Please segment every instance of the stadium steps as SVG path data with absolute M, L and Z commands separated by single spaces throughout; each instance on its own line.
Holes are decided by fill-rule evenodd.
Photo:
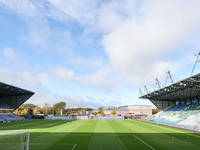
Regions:
M 21 120 L 13 115 L 9 115 L 9 116 L 14 118 L 18 120 L 19 121 Z
M 24 120 L 26 119 L 22 116 L 20 116 L 16 114 L 13 114 L 11 115 L 19 119 L 20 120 Z
M 188 112 L 184 113 L 184 114 L 179 116 L 178 118 L 183 119 L 193 115 L 199 112 L 200 112 L 200 106 L 197 107 L 193 109 Z
M 0 109 L 6 109 L 6 108 L 2 103 L 1 101 L 0 103 Z
M 13 109 L 13 108 L 4 102 L 0 101 L 0 109 Z
M 197 114 L 187 117 L 188 118 L 178 123 L 180 125 L 184 125 L 197 127 L 199 125 L 200 119 L 200 112 L 197 113 Z
M 8 114 L 0 114 L 0 117 L 7 122 L 17 121 L 18 120 L 14 118 L 9 116 Z
M 170 106 L 163 110 L 164 111 L 166 111 L 175 106 L 177 105 L 173 105 L 171 106 Z
M 182 115 L 180 115 L 174 118 L 170 119 L 170 121 L 177 121 L 177 123 L 182 124 L 191 124 L 187 122 L 190 122 L 193 124 L 196 124 L 191 122 L 194 122 L 195 122 L 195 117 L 197 117 L 197 115 L 194 115 L 200 112 L 200 107 L 199 106 L 195 108 L 193 108 L 193 109 L 188 111 L 187 109 L 187 112 Z
M 195 115 L 191 115 L 193 116 L 189 116 L 188 119 L 191 119 L 197 116 Z
M 176 115 L 172 117 L 171 116 L 170 121 L 176 121 L 181 120 L 177 117 L 180 115 Z
M 161 113 L 160 117 L 162 117 L 166 115 L 168 115 L 169 118 L 171 115 L 171 117 L 175 115 L 176 114 L 181 114 L 179 112 L 184 109 L 186 109 L 184 108 L 188 105 L 175 105 L 167 109 Z
M 181 105 L 173 106 L 160 113 L 159 116 L 155 116 L 152 120 L 160 122 L 171 123 L 173 124 L 181 122 L 185 120 L 186 118 L 191 117 L 190 119 L 192 119 L 194 115 L 200 112 L 200 106 L 199 106 L 195 104 L 188 104 L 190 105 L 183 104 L 185 105 Z

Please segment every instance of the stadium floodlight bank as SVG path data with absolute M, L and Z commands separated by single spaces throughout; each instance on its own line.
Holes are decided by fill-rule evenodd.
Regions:
M 138 98 L 143 99 L 149 99 L 158 109 L 163 110 L 175 105 L 184 103 L 186 104 L 188 100 L 192 105 L 193 101 L 200 103 L 200 73 L 197 74 L 176 82 L 172 84 L 159 89 L 141 96 Z
M 29 150 L 29 142 L 30 132 L 28 131 L 0 131 L 0 150 Z

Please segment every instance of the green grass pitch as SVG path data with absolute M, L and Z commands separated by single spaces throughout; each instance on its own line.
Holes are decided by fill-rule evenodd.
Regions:
M 32 150 L 186 150 L 184 149 L 193 150 L 200 150 L 200 134 L 195 133 L 158 125 L 134 120 L 77 120 L 73 121 L 69 120 L 32 120 L 28 121 L 7 123 L 0 124 L 0 130 L 17 130 L 30 131 L 30 142 L 29 149 Z

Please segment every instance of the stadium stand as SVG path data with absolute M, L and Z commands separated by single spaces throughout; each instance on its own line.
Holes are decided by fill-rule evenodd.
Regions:
M 7 107 L 2 104 L 4 103 L 0 101 L 0 109 L 7 109 Z
M 20 121 L 23 120 L 25 120 L 25 118 L 14 114 L 10 114 L 10 117 L 11 115 L 14 119 L 15 118 Z
M 196 119 L 198 113 L 200 113 L 200 106 L 199 106 L 196 104 L 191 104 L 187 105 L 186 104 L 182 105 L 178 105 L 171 107 L 170 108 L 163 111 L 158 114 L 154 115 L 152 119 L 153 121 L 169 123 L 175 124 L 173 123 L 185 124 L 186 120 L 191 119 L 194 117 L 193 121 L 194 119 L 195 121 L 195 117 Z
M 192 104 L 184 104 L 180 105 L 180 104 L 171 107 L 156 114 L 151 117 L 146 118 L 146 121 L 154 123 L 160 124 L 177 127 L 186 129 L 200 131 L 200 105 L 194 103 Z
M 31 97 L 31 96 L 35 93 L 12 85 L 10 85 L 0 82 L 0 123 L 4 123 L 8 122 L 19 121 L 25 120 L 26 119 L 22 117 L 14 114 L 12 112 L 15 110 Z
M 14 118 L 9 115 L 3 114 L 1 115 L 0 113 L 0 116 L 4 121 L 9 122 L 16 121 L 18 120 Z
M 146 120 L 154 123 L 167 125 L 181 128 L 200 131 L 200 73 L 196 74 L 197 75 L 192 75 L 182 80 L 177 80 L 175 83 L 171 76 L 170 71 L 167 71 L 167 76 L 166 82 L 168 78 L 170 78 L 172 84 L 163 86 L 161 88 L 160 84 L 161 83 L 157 80 L 155 87 L 159 85 L 159 90 L 155 88 L 153 92 L 149 92 L 145 85 L 145 94 L 142 93 L 140 89 L 139 88 L 140 94 L 139 98 L 142 99 L 147 99 L 151 101 L 160 111 L 160 112 L 156 114 L 151 117 L 146 118 Z
M 17 116 L 18 115 L 12 114 L 2 114 L 1 112 L 0 117 L 0 122 L 3 123 L 9 122 L 20 121 L 25 120 L 25 118 Z
M 195 126 L 199 124 L 200 120 L 200 112 L 194 115 L 189 116 L 188 118 L 182 121 L 177 123 L 179 125 Z

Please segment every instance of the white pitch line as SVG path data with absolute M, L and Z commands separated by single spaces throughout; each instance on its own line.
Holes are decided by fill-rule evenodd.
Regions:
M 73 148 L 75 148 L 77 144 L 76 143 L 72 149 L 73 150 L 75 149 Z
M 139 140 L 152 149 L 155 150 L 155 149 L 143 141 L 139 138 L 137 136 L 133 135 L 133 136 Z
M 29 145 L 49 145 L 51 143 L 29 143 Z M 53 144 L 56 145 L 73 145 L 75 144 L 67 143 L 62 143 L 58 144 Z

